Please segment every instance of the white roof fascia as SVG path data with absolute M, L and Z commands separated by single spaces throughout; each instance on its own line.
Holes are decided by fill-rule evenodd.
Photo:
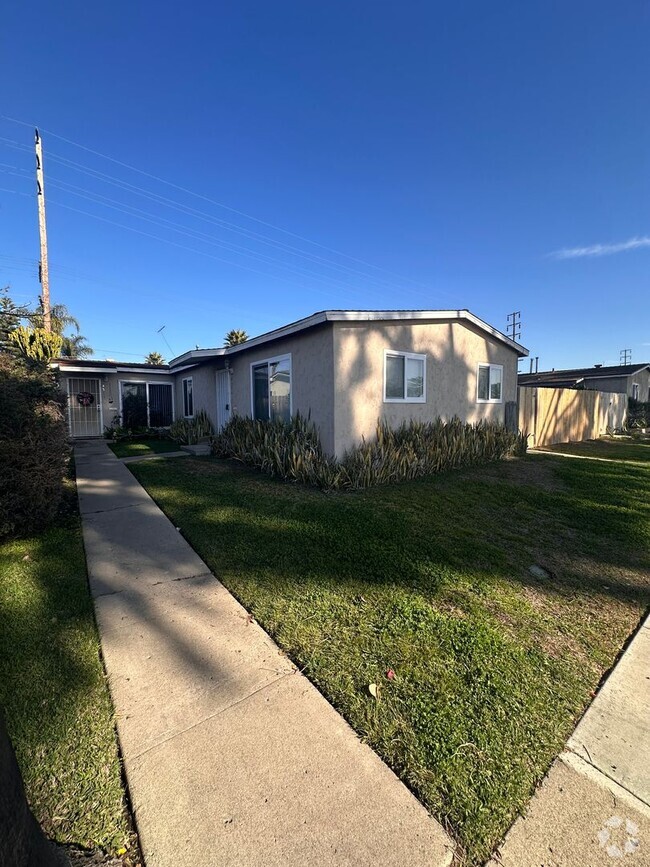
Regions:
M 190 370 L 192 370 L 198 367 L 198 363 L 193 364 L 187 364 L 170 370 L 169 373 L 173 375 Z
M 130 372 L 142 374 L 169 375 L 173 372 L 169 370 L 160 370 L 158 369 L 154 370 L 147 368 L 134 368 L 126 366 L 116 366 L 115 371 L 121 373 L 126 372 Z
M 198 362 L 201 360 L 221 356 L 226 354 L 226 348 L 221 348 L 217 349 L 190 350 L 174 358 L 170 361 L 170 367 L 175 364 L 194 361 Z
M 325 322 L 344 321 L 358 322 L 371 321 L 446 320 L 452 319 L 466 320 L 491 336 L 507 345 L 521 356 L 528 356 L 528 350 L 482 320 L 467 310 L 422 310 L 400 311 L 329 311 L 320 312 L 291 324 L 251 339 L 232 347 L 209 350 L 193 350 L 174 359 L 170 363 L 193 360 L 197 361 L 225 355 L 231 355 L 268 342 L 286 337 Z
M 69 372 L 74 373 L 89 373 L 99 374 L 114 373 L 117 368 L 103 367 L 92 367 L 60 365 L 53 366 L 51 368 L 59 370 L 60 373 L 65 373 Z
M 126 366 L 117 366 L 111 367 L 103 366 L 99 367 L 89 366 L 51 365 L 52 369 L 56 369 L 61 373 L 72 372 L 70 373 L 106 374 L 117 373 L 115 372 L 124 373 L 152 374 L 161 375 L 169 375 L 176 371 L 164 370 L 151 370 L 147 368 L 134 368 Z
M 402 311 L 325 311 L 328 321 L 382 321 L 427 320 L 444 320 L 453 319 L 469 321 L 481 330 L 485 331 L 495 338 L 503 342 L 524 357 L 529 354 L 528 350 L 482 320 L 466 309 L 460 310 L 424 310 Z

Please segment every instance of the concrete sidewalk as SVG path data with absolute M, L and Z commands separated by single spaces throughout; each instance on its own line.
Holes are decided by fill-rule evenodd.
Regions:
M 75 447 L 78 490 L 89 576 L 128 782 L 147 867 L 212 867 L 318 865 L 433 867 L 452 863 L 453 844 L 443 830 L 370 748 L 361 743 L 349 726 L 222 586 L 104 441 L 85 441 Z
M 507 867 L 608 867 L 623 859 L 633 867 L 650 867 L 650 622 L 647 618 L 581 720 L 563 752 L 553 765 L 534 796 L 525 815 L 516 821 L 499 851 L 489 864 Z

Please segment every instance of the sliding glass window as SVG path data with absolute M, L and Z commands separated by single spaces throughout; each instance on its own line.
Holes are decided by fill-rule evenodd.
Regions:
M 291 416 L 291 356 L 287 355 L 252 365 L 252 411 L 254 419 L 289 421 Z

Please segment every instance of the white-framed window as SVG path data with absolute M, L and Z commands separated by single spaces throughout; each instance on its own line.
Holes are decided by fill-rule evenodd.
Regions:
M 479 363 L 478 367 L 477 382 L 477 403 L 501 403 L 503 390 L 503 366 L 497 364 Z
M 632 393 L 631 395 L 634 400 L 639 400 L 639 384 L 637 383 L 632 383 Z
M 384 354 L 384 391 L 383 398 L 384 402 L 411 403 L 426 403 L 426 355 L 399 351 L 386 350 Z
M 193 377 L 189 377 L 182 380 L 183 404 L 183 413 L 185 418 L 192 418 L 194 415 L 193 392 Z
M 291 355 L 289 354 L 251 363 L 251 413 L 253 418 L 261 420 L 276 420 L 289 421 L 292 415 L 291 360 Z

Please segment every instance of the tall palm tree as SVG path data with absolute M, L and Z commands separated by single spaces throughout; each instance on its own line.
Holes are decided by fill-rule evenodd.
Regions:
M 93 350 L 87 342 L 85 337 L 78 333 L 70 335 L 62 335 L 61 357 L 83 358 L 94 355 Z
M 93 350 L 87 342 L 85 337 L 81 335 L 79 322 L 68 310 L 65 304 L 55 304 L 50 309 L 50 314 L 52 331 L 63 338 L 61 353 L 63 357 L 85 358 L 94 354 Z M 37 312 L 37 327 L 43 327 L 43 307 L 41 298 Z M 65 330 L 72 330 L 72 334 L 65 334 Z
M 224 346 L 229 347 L 244 343 L 248 340 L 248 335 L 246 331 L 242 329 L 232 329 L 224 336 Z
M 159 352 L 153 351 L 148 354 L 145 358 L 145 363 L 153 365 L 161 365 L 165 363 L 165 359 Z

